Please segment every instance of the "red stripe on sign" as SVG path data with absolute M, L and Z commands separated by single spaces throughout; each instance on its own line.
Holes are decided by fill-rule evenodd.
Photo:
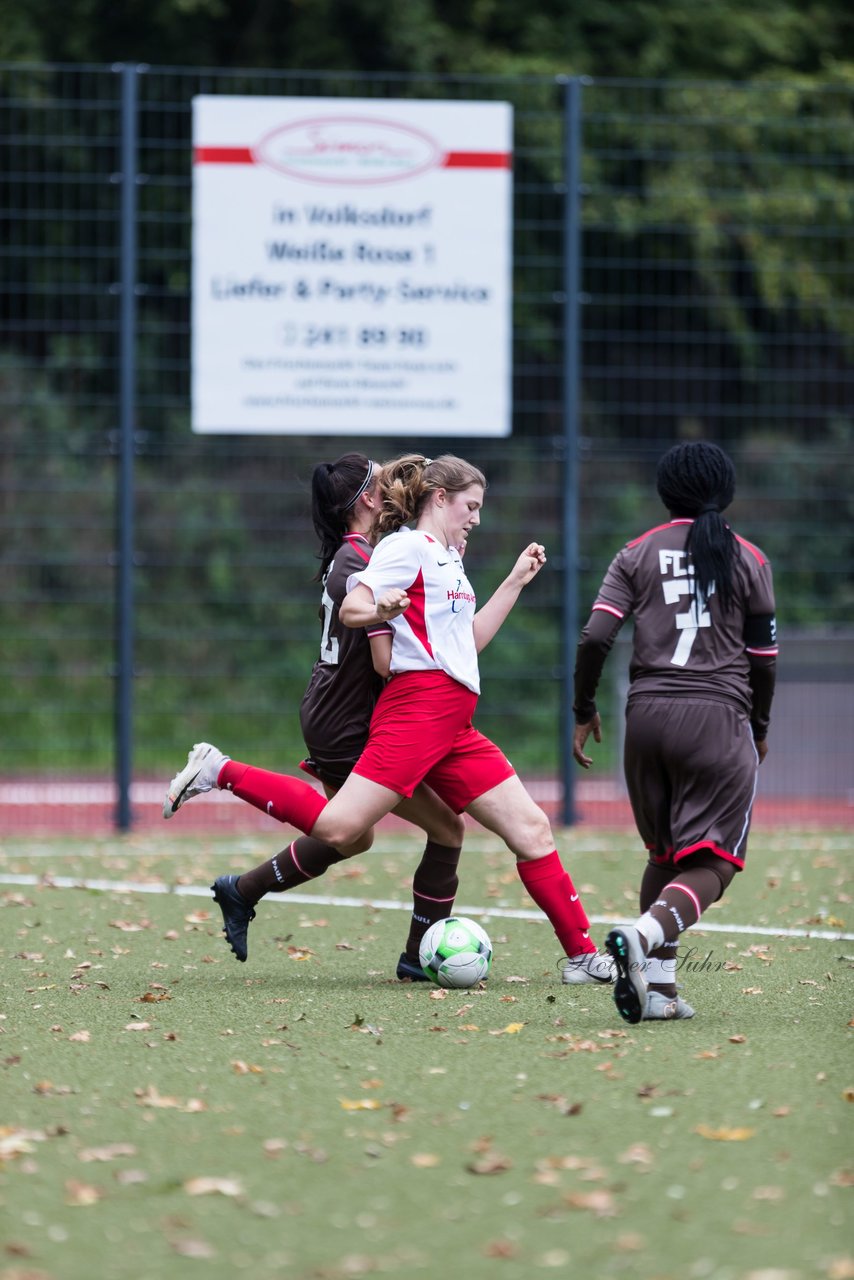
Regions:
M 458 151 L 446 153 L 440 163 L 443 168 L 499 169 L 509 169 L 513 166 L 511 153 Z M 194 162 L 198 164 L 205 163 L 228 164 L 254 164 L 255 160 L 252 149 L 248 147 L 200 146 L 194 149 Z
M 194 149 L 194 163 L 243 164 L 254 164 L 252 149 L 245 147 L 218 147 L 202 146 Z
M 491 152 L 461 152 L 447 152 L 442 162 L 442 167 L 449 168 L 511 168 L 512 162 L 512 157 L 510 153 Z

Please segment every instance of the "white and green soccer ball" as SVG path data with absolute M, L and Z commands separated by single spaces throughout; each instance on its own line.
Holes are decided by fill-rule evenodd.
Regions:
M 419 952 L 420 963 L 426 975 L 434 982 L 443 988 L 469 988 L 488 977 L 493 952 L 490 938 L 482 927 L 473 920 L 462 917 L 449 917 L 436 922 L 428 928 L 421 941 Z

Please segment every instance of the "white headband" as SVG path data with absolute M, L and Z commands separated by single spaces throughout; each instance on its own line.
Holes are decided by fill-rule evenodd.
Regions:
M 372 479 L 374 469 L 374 465 L 373 461 L 369 460 L 366 476 L 361 486 L 353 497 L 344 508 L 345 511 L 353 507 L 361 495 L 366 491 L 370 484 Z

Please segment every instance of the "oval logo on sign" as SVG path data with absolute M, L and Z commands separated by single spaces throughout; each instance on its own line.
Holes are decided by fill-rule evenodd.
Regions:
M 298 121 L 272 131 L 253 147 L 253 155 L 256 161 L 294 178 L 315 182 L 356 185 L 385 183 L 407 179 L 437 165 L 442 157 L 442 149 L 430 136 L 408 126 L 369 118 L 349 117 L 326 117 Z

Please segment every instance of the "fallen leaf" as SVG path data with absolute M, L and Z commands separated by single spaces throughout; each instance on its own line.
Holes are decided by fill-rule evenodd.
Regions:
M 0 1128 L 0 1162 L 14 1158 L 20 1155 L 31 1154 L 35 1149 L 32 1142 L 44 1140 L 47 1135 L 42 1131 L 36 1131 L 5 1126 Z
M 485 1244 L 483 1248 L 484 1255 L 491 1258 L 511 1258 L 515 1257 L 518 1251 L 518 1246 L 512 1242 L 507 1240 L 496 1240 Z
M 763 989 L 758 987 L 749 987 L 742 989 L 741 993 L 745 995 L 754 995 L 763 994 Z
M 211 913 L 206 910 L 198 910 L 184 917 L 185 922 L 192 924 L 203 924 L 208 922 L 211 918 Z
M 190 1196 L 198 1196 L 212 1194 L 220 1194 L 227 1197 L 236 1197 L 243 1194 L 243 1185 L 237 1178 L 226 1178 L 211 1176 L 198 1176 L 184 1182 L 184 1189 Z
M 651 1166 L 653 1163 L 653 1153 L 648 1145 L 641 1143 L 635 1143 L 626 1150 L 623 1154 L 618 1157 L 619 1163 L 630 1164 L 638 1164 L 644 1166 Z
M 253 1074 L 264 1074 L 264 1068 L 259 1065 L 253 1064 L 249 1064 L 242 1060 L 232 1060 L 231 1065 L 233 1072 L 238 1075 Z
M 432 1153 L 415 1153 L 410 1158 L 410 1162 L 414 1167 L 421 1168 L 430 1168 L 438 1166 L 441 1162 L 441 1158 L 438 1154 Z
M 95 1186 L 70 1179 L 65 1182 L 66 1197 L 65 1203 L 72 1207 L 90 1207 L 103 1198 L 104 1194 L 103 1190 Z
M 568 1193 L 564 1198 L 565 1202 L 573 1209 L 590 1211 L 596 1218 L 616 1217 L 616 1205 L 613 1193 L 605 1189 L 597 1189 L 589 1192 L 576 1192 Z
M 527 1024 L 523 1022 L 514 1022 L 509 1024 L 505 1028 L 498 1030 L 492 1030 L 488 1033 L 491 1035 L 501 1035 L 506 1034 L 511 1035 L 518 1034 L 524 1027 Z
M 701 1124 L 696 1127 L 695 1132 L 706 1139 L 720 1141 L 744 1141 L 753 1137 L 757 1131 L 753 1128 L 745 1127 L 725 1127 L 713 1128 L 705 1124 Z
M 352 1100 L 343 1098 L 339 1100 L 341 1108 L 346 1111 L 373 1110 L 381 1109 L 383 1104 L 375 1099 L 358 1099 Z
M 125 1031 L 146 1031 L 151 1029 L 152 1023 L 145 1021 L 139 1021 L 127 1024 L 124 1028 Z
M 79 1030 L 68 1037 L 70 1042 L 88 1043 L 91 1039 L 91 1032 L 87 1030 Z
M 186 1239 L 173 1242 L 171 1246 L 176 1253 L 184 1257 L 200 1259 L 209 1259 L 216 1256 L 216 1250 L 207 1242 L 200 1239 Z
M 490 1151 L 465 1166 L 468 1172 L 477 1175 L 493 1175 L 507 1171 L 512 1168 L 512 1160 L 496 1152 Z
M 729 1037 L 729 1042 L 736 1044 L 747 1043 L 747 1036 L 743 1034 L 736 1034 Z
M 137 1148 L 130 1143 L 114 1143 L 99 1147 L 85 1148 L 78 1153 L 78 1159 L 82 1162 L 106 1162 L 121 1157 L 136 1155 Z
M 188 1113 L 206 1111 L 207 1103 L 199 1099 L 191 1098 L 184 1104 L 176 1097 L 165 1095 L 160 1095 L 155 1086 L 151 1084 L 145 1089 L 135 1089 L 134 1093 L 139 1105 L 159 1109 L 178 1109 Z

